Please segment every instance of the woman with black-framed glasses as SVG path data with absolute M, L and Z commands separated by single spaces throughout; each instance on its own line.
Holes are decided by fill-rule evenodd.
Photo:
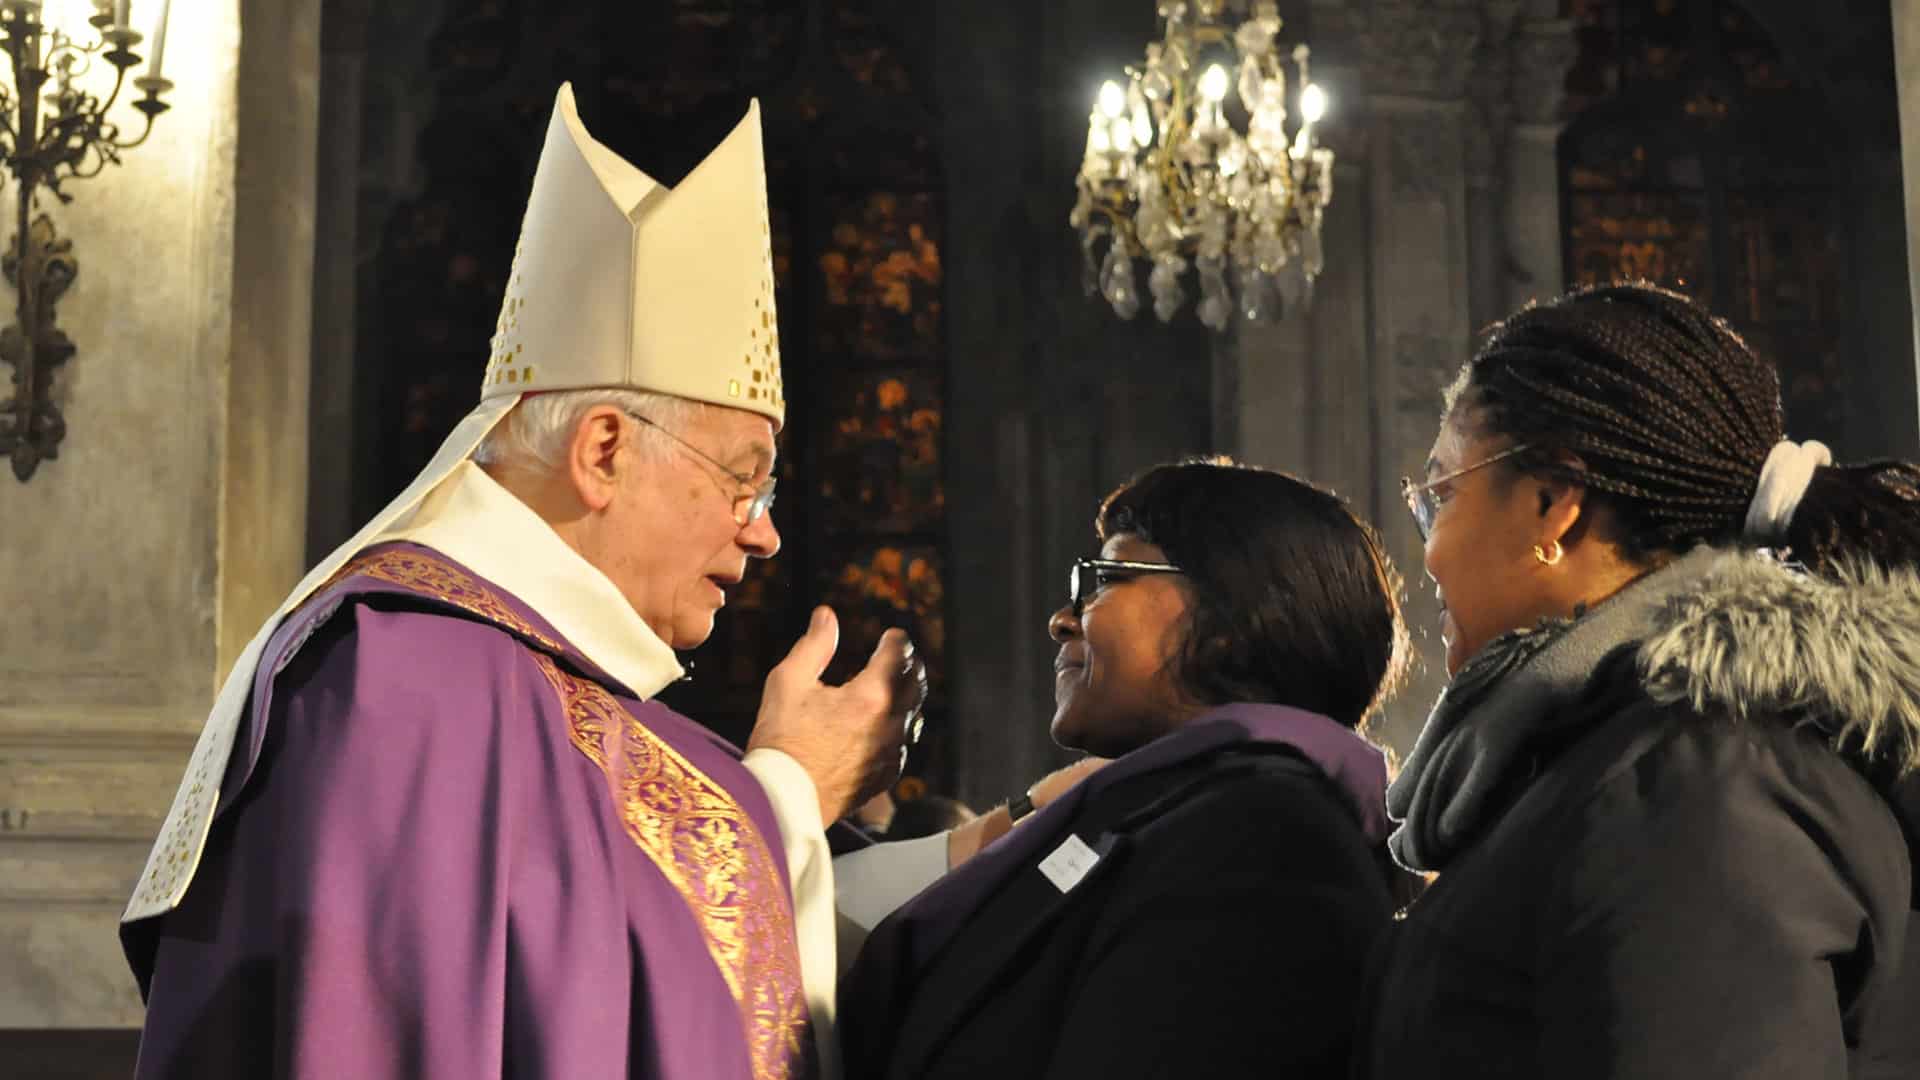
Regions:
M 1407 649 L 1395 574 L 1372 533 L 1332 494 L 1278 473 L 1207 459 L 1154 468 L 1107 497 L 1095 521 L 1101 553 L 1071 565 L 1068 601 L 1047 623 L 1058 650 L 1052 735 L 1061 745 L 1114 759 L 1076 786 L 1013 802 L 1011 831 L 880 924 L 842 985 L 839 1016 L 848 1079 L 998 1077 L 1344 1077 L 1363 958 L 1409 884 L 1385 859 L 1384 757 L 1357 732 L 1395 684 Z

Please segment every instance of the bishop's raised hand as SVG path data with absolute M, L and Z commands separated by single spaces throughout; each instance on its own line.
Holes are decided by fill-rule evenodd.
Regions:
M 816 607 L 807 630 L 786 658 L 770 672 L 748 748 L 781 750 L 803 767 L 816 785 L 823 822 L 834 822 L 894 782 L 903 768 L 906 750 L 916 736 L 927 693 L 927 673 L 904 630 L 886 630 L 864 668 L 842 686 L 829 686 L 820 680 L 838 647 L 838 623 L 831 608 Z

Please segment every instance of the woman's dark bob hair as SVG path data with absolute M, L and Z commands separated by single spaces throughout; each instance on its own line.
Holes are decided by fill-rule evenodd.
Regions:
M 1359 730 L 1399 685 L 1410 650 L 1400 607 L 1401 583 L 1373 530 L 1332 493 L 1292 476 L 1215 456 L 1148 468 L 1105 498 L 1095 521 L 1100 539 L 1127 533 L 1162 549 L 1169 561 L 1183 568 L 1191 600 L 1184 642 L 1176 657 L 1175 684 L 1189 700 L 1205 705 L 1247 702 L 1282 704 L 1317 713 Z

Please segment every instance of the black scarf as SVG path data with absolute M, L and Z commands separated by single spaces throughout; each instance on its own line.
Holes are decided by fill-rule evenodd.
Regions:
M 1533 747 L 1566 736 L 1587 717 L 1567 706 L 1585 689 L 1598 665 L 1611 654 L 1649 636 L 1656 616 L 1670 599 L 1695 587 L 1722 552 L 1703 547 L 1643 577 L 1573 620 L 1545 621 L 1535 628 L 1507 633 L 1487 644 L 1463 666 L 1436 702 L 1402 771 L 1387 790 L 1388 814 L 1400 824 L 1388 842 L 1393 855 L 1402 864 L 1417 871 L 1437 871 L 1490 825 L 1489 815 L 1499 809 L 1498 796 Z

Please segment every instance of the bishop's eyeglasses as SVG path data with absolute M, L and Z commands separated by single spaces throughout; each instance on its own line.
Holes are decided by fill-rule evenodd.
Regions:
M 738 490 L 731 496 L 735 521 L 743 528 L 765 515 L 774 500 L 776 477 L 771 475 L 756 484 L 751 474 L 738 473 L 662 425 L 629 410 L 626 414 L 638 422 L 660 432 L 682 447 L 715 467 L 745 490 Z

